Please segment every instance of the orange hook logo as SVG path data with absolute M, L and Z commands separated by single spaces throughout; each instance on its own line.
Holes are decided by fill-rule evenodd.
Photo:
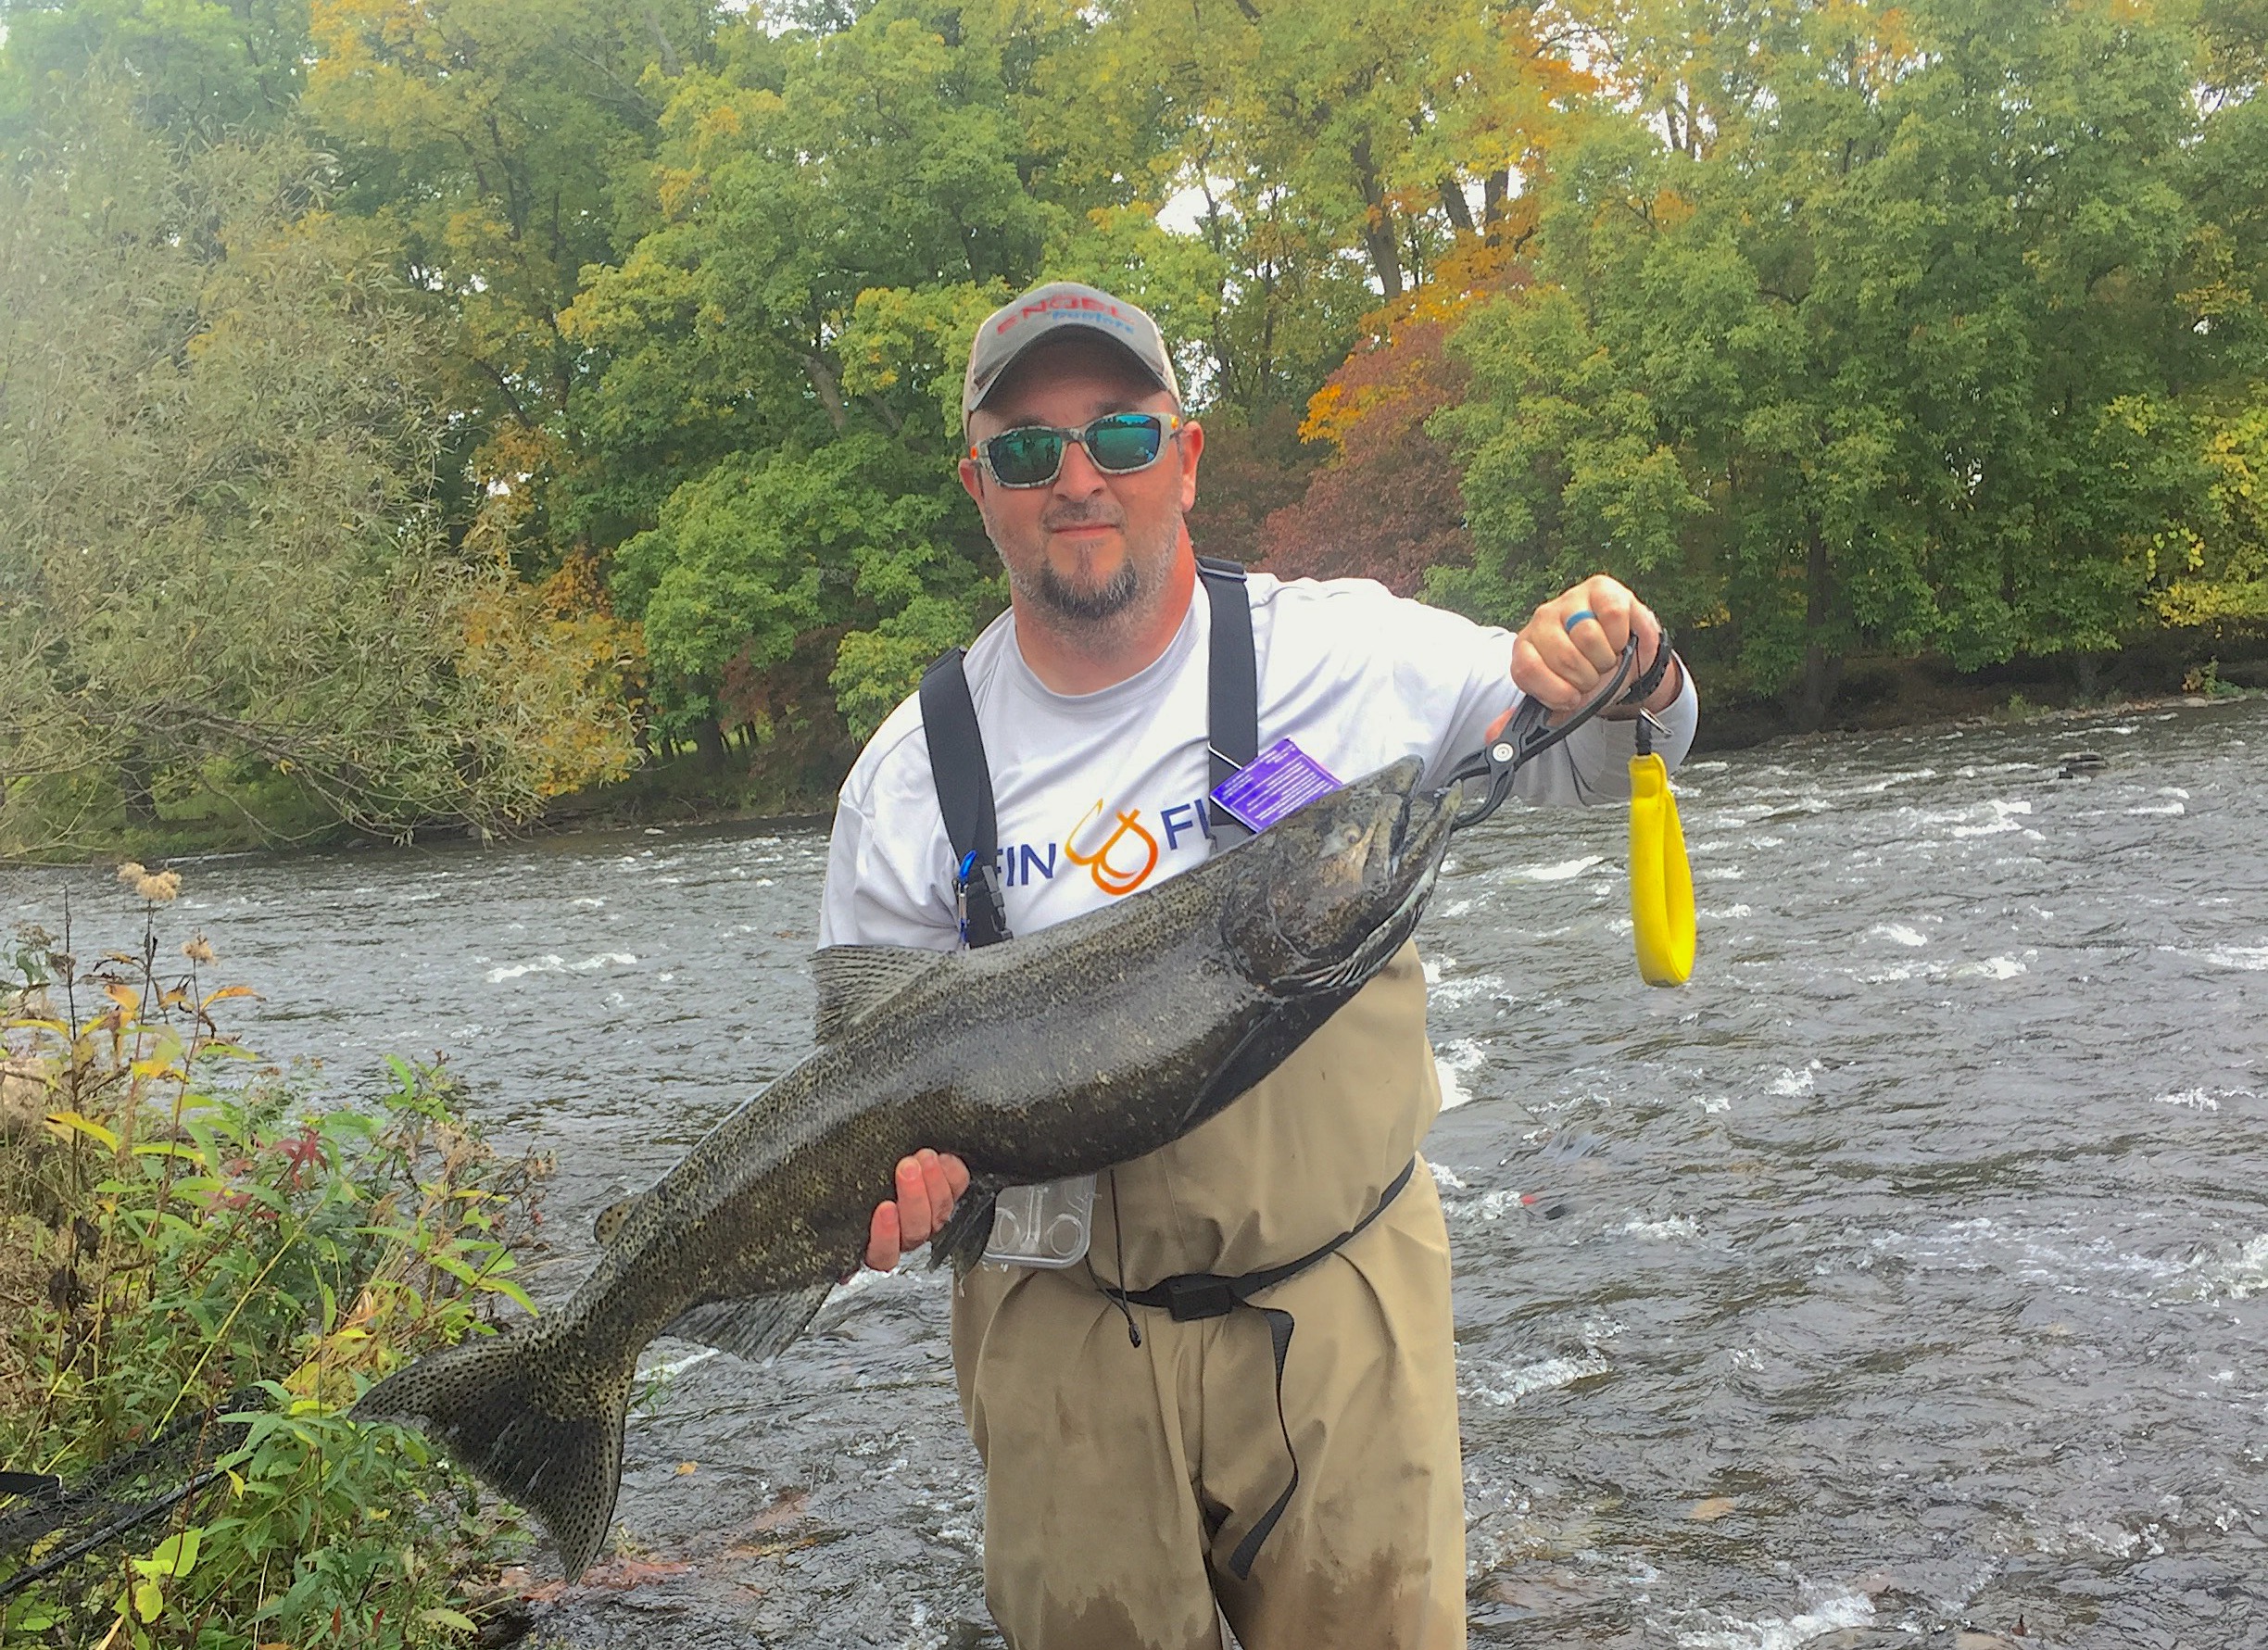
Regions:
M 1140 888 L 1157 863 L 1160 851 L 1156 839 L 1138 823 L 1140 810 L 1116 812 L 1117 826 L 1093 853 L 1083 853 L 1076 848 L 1074 839 L 1090 820 L 1102 816 L 1106 804 L 1100 799 L 1064 841 L 1064 850 L 1070 863 L 1087 866 L 1096 885 L 1108 895 L 1124 896 Z M 1121 839 L 1130 834 L 1137 838 L 1145 856 L 1138 869 L 1120 869 L 1110 858 Z

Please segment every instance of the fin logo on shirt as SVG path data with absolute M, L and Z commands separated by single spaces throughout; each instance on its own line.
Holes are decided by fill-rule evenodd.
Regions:
M 1155 868 L 1161 852 L 1156 838 L 1140 824 L 1140 810 L 1112 810 L 1118 824 L 1091 851 L 1082 851 L 1077 840 L 1081 832 L 1105 813 L 1106 803 L 1100 798 L 1064 839 L 1063 848 L 1067 861 L 1087 868 L 1094 882 L 1106 895 L 1122 896 L 1139 889 Z M 1130 835 L 1134 842 L 1122 847 Z
M 1060 865 L 1085 871 L 1102 893 L 1116 898 L 1137 891 L 1150 880 L 1166 855 L 1194 850 L 1201 857 L 1208 845 L 1209 820 L 1203 800 L 1176 803 L 1156 813 L 1157 832 L 1145 824 L 1143 808 L 1120 809 L 1100 798 L 1081 815 L 1065 839 L 1037 846 L 1010 842 L 995 851 L 994 864 L 1005 888 L 1028 887 L 1055 878 Z

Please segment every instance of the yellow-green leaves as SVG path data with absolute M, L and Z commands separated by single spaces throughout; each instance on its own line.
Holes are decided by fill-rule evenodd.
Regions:
M 121 826 L 159 827 L 167 800 L 217 785 L 258 817 L 334 817 L 393 831 L 439 817 L 498 822 L 532 813 L 557 779 L 520 750 L 521 700 L 493 672 L 463 667 L 481 633 L 542 631 L 544 615 L 481 602 L 490 573 L 460 559 L 442 516 L 442 447 L 460 422 L 437 395 L 435 372 L 445 335 L 389 267 L 394 251 L 368 220 L 316 208 L 333 162 L 292 131 L 186 145 L 143 125 L 122 92 L 97 82 L 61 87 L 36 104 L 47 165 L 20 153 L 0 167 L 0 264 L 12 271 L 0 310 L 0 353 L 14 360 L 0 448 L 13 597 L 0 610 L 0 767 L 11 775 L 5 850 L 37 846 L 42 829 L 108 807 Z M 596 732 L 577 784 L 629 750 L 627 707 L 603 691 L 546 696 L 545 712 Z
M 132 1618 L 145 1626 L 156 1623 L 165 1609 L 167 1582 L 188 1577 L 195 1568 L 203 1531 L 192 1526 L 164 1539 L 148 1556 L 129 1559 L 129 1568 L 137 1578 L 117 1602 L 116 1612 L 121 1618 Z
M 10 1127 L 0 1128 L 0 1224 L 19 1269 L 35 1264 L 40 1288 L 19 1291 L 0 1319 L 0 1461 L 57 1475 L 74 1490 L 43 1526 L 38 1497 L 18 1505 L 28 1552 L 52 1557 L 152 1494 L 181 1486 L 188 1498 L 140 1528 L 123 1555 L 113 1543 L 0 1604 L 0 1635 L 9 1643 L 61 1626 L 60 1643 L 139 1646 L 335 1641 L 385 1650 L 426 1650 L 457 1637 L 447 1613 L 462 1606 L 449 1577 L 481 1524 L 428 1516 L 427 1498 L 453 1487 L 421 1438 L 352 1424 L 344 1414 L 371 1380 L 406 1359 L 535 1308 L 517 1280 L 510 1243 L 530 1227 L 529 1184 L 543 1165 L 501 1159 L 485 1145 L 441 1074 L 399 1062 L 363 1111 L 310 1111 L 272 1068 L 249 1071 L 183 977 L 165 977 L 154 909 L 139 946 L 67 957 L 57 936 L 27 929 L 0 1005 L 0 1077 Z
M 50 1130 L 59 1138 L 68 1140 L 76 1135 L 91 1140 L 114 1153 L 120 1149 L 120 1140 L 117 1133 L 107 1127 L 74 1111 L 64 1111 L 48 1115 L 45 1120 Z

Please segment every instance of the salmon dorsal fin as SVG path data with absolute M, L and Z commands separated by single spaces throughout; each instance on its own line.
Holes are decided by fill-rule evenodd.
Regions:
M 819 998 L 814 1035 L 821 1043 L 835 1040 L 865 1014 L 930 970 L 949 964 L 951 954 L 915 948 L 873 945 L 847 945 L 821 949 L 813 955 L 813 969 Z

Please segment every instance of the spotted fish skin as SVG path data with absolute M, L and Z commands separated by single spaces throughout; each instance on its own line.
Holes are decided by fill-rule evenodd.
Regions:
M 800 1332 L 829 1287 L 861 1265 L 872 1208 L 892 1190 L 895 1163 L 923 1146 L 960 1155 L 971 1168 L 972 1190 L 932 1246 L 933 1259 L 970 1264 L 986 1245 L 997 1190 L 1095 1172 L 1159 1149 L 1207 1119 L 1280 1064 L 1380 970 L 1417 926 L 1446 848 L 1455 793 L 1418 792 L 1419 762 L 1410 757 L 1328 796 L 1191 872 L 1036 935 L 973 952 L 943 954 L 851 946 L 819 951 L 820 1044 L 808 1058 L 722 1121 L 649 1190 L 603 1217 L 605 1248 L 593 1269 L 563 1306 L 518 1329 L 430 1354 L 371 1388 L 354 1415 L 416 1424 L 484 1481 L 539 1518 L 572 1577 L 589 1566 L 605 1540 L 619 1485 L 623 1431 L 638 1354 L 664 1329 L 760 1359 Z

